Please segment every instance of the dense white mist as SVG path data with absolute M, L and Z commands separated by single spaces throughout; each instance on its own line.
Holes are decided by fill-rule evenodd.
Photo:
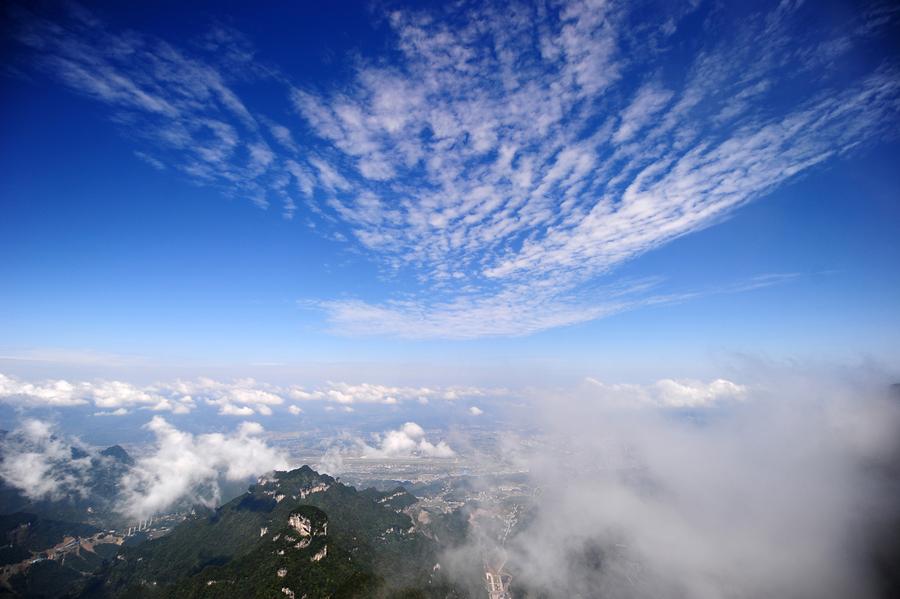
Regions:
M 86 453 L 79 453 L 82 457 L 76 458 L 73 454 L 73 442 L 57 436 L 51 424 L 35 419 L 26 419 L 13 431 L 3 437 L 0 443 L 0 477 L 9 485 L 18 489 L 30 500 L 57 500 L 68 495 L 86 495 L 86 479 L 92 458 Z M 76 440 L 74 447 L 82 449 Z
M 234 433 L 228 435 L 217 433 L 195 435 L 179 430 L 157 415 L 146 426 L 157 436 L 154 452 L 137 460 L 135 466 L 122 480 L 122 511 L 139 519 L 168 509 L 177 502 L 187 501 L 192 504 L 217 505 L 220 499 L 219 479 L 223 477 L 230 481 L 238 481 L 257 474 L 288 467 L 285 455 L 267 445 L 262 437 L 263 429 L 261 425 L 251 422 L 243 422 Z
M 695 411 L 653 407 L 644 391 L 636 393 L 630 405 L 621 389 L 589 382 L 577 393 L 543 399 L 536 410 L 548 441 L 539 452 L 521 446 L 510 451 L 528 467 L 541 493 L 536 507 L 523 518 L 521 531 L 507 542 L 508 566 L 520 584 L 558 596 L 575 597 L 868 597 L 873 593 L 868 563 L 869 532 L 896 517 L 897 484 L 888 472 L 899 451 L 900 400 L 889 396 L 886 383 L 827 382 L 817 373 L 804 378 L 771 371 L 766 385 L 743 389 L 739 400 Z

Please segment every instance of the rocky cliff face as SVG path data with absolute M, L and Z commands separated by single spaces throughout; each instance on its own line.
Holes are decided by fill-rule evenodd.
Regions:
M 311 519 L 304 516 L 297 512 L 293 512 L 289 517 L 288 524 L 302 537 L 323 536 L 327 535 L 327 520 L 323 522 L 314 523 Z

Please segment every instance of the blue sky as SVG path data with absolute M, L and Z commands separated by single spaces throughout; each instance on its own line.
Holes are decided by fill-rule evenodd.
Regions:
M 0 281 L 0 373 L 26 378 L 117 378 L 145 384 L 162 377 L 250 376 L 284 384 L 344 381 L 420 385 L 536 385 L 593 377 L 647 382 L 666 377 L 714 378 L 739 354 L 844 362 L 875 361 L 890 370 L 900 356 L 900 230 L 898 116 L 897 12 L 888 2 L 756 3 L 741 7 L 704 3 L 461 5 L 348 4 L 337 10 L 285 5 L 264 13 L 234 4 L 158 4 L 138 10 L 115 3 L 45 7 L 11 4 L 4 32 L 0 158 Z

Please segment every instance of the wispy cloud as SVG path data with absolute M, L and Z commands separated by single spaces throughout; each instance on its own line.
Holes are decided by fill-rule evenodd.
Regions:
M 659 278 L 625 280 L 603 285 L 586 283 L 573 288 L 561 288 L 551 279 L 510 285 L 491 297 L 470 291 L 442 302 L 429 301 L 425 298 L 415 297 L 378 304 L 353 299 L 319 302 L 313 305 L 328 311 L 335 332 L 354 335 L 390 335 L 415 339 L 427 338 L 468 339 L 492 336 L 522 336 L 553 328 L 572 325 L 644 307 L 678 303 L 705 296 L 750 291 L 788 282 L 798 277 L 798 273 L 770 273 L 718 286 L 667 292 L 662 289 L 664 281 Z
M 460 5 L 391 11 L 385 16 L 395 51 L 392 60 L 357 60 L 349 83 L 303 82 L 256 60 L 251 44 L 236 32 L 217 28 L 189 53 L 166 41 L 133 32 L 112 32 L 100 21 L 77 10 L 65 27 L 34 17 L 25 18 L 19 38 L 36 53 L 38 64 L 74 90 L 109 105 L 117 122 L 146 145 L 138 155 L 155 168 L 175 168 L 192 180 L 267 207 L 274 199 L 288 218 L 300 210 L 338 240 L 348 238 L 387 273 L 400 273 L 416 283 L 404 293 L 374 302 L 366 297 L 317 302 L 339 331 L 423 337 L 468 337 L 524 334 L 593 319 L 656 300 L 639 292 L 627 299 L 606 292 L 597 282 L 628 260 L 729 217 L 734 210 L 817 166 L 896 132 L 900 85 L 896 63 L 872 65 L 851 78 L 838 66 L 856 46 L 882 34 L 898 15 L 875 2 L 837 30 L 813 24 L 814 4 L 784 2 L 741 14 L 702 5 L 644 11 L 630 3 L 569 2 Z M 293 122 L 278 122 L 234 91 L 236 83 L 276 83 L 296 115 Z M 707 36 L 693 40 L 687 57 L 677 40 L 688 14 L 705 10 Z
M 294 102 L 312 130 L 342 155 L 343 175 L 354 191 L 331 200 L 333 211 L 350 224 L 358 241 L 393 264 L 412 268 L 422 280 L 422 292 L 411 299 L 376 303 L 348 299 L 323 304 L 339 330 L 449 337 L 520 334 L 597 318 L 622 309 L 624 304 L 603 295 L 588 297 L 584 285 L 627 260 L 727 217 L 733 210 L 816 165 L 879 137 L 899 107 L 897 71 L 880 67 L 850 84 L 832 77 L 808 45 L 843 34 L 834 30 L 801 36 L 796 25 L 803 16 L 783 5 L 735 24 L 720 17 L 719 32 L 685 65 L 672 60 L 664 39 L 680 15 L 659 14 L 659 29 L 644 21 L 638 48 L 629 7 L 611 2 L 600 7 L 574 3 L 548 13 L 531 6 L 449 9 L 441 15 L 413 11 L 390 14 L 402 60 L 392 67 L 375 64 L 360 67 L 355 85 L 323 97 L 298 90 Z M 808 92 L 787 98 L 780 93 L 790 76 L 809 80 Z M 678 70 L 678 76 L 656 76 L 665 68 Z
M 198 184 L 214 186 L 230 197 L 249 200 L 266 209 L 270 198 L 281 200 L 285 217 L 293 215 L 295 204 L 287 189 L 292 181 L 283 157 L 276 156 L 270 144 L 278 142 L 285 150 L 283 128 L 267 118 L 264 125 L 233 88 L 235 82 L 270 80 L 276 75 L 255 61 L 248 42 L 237 32 L 217 27 L 187 50 L 165 40 L 133 31 L 112 31 L 99 17 L 77 6 L 69 6 L 69 18 L 62 22 L 49 21 L 22 8 L 12 11 L 19 24 L 18 39 L 33 51 L 36 65 L 74 91 L 109 106 L 112 119 L 142 147 L 135 155 L 157 170 L 172 168 Z
M 78 349 L 51 348 L 6 349 L 0 357 L 0 361 L 23 362 L 31 362 L 57 364 L 95 365 L 114 366 L 131 366 L 144 365 L 149 362 L 147 357 L 136 355 L 127 355 L 102 352 L 84 348 Z

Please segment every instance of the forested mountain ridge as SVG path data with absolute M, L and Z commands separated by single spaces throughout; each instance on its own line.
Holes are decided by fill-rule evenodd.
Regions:
M 440 574 L 437 543 L 416 531 L 411 518 L 402 510 L 416 500 L 401 488 L 382 493 L 373 489 L 359 491 L 306 467 L 262 477 L 246 493 L 219 507 L 180 524 L 167 536 L 123 549 L 113 564 L 95 578 L 84 592 L 85 597 L 326 597 L 417 596 L 426 597 L 455 597 L 461 595 Z M 310 532 L 303 533 L 297 526 L 298 517 L 309 522 Z

